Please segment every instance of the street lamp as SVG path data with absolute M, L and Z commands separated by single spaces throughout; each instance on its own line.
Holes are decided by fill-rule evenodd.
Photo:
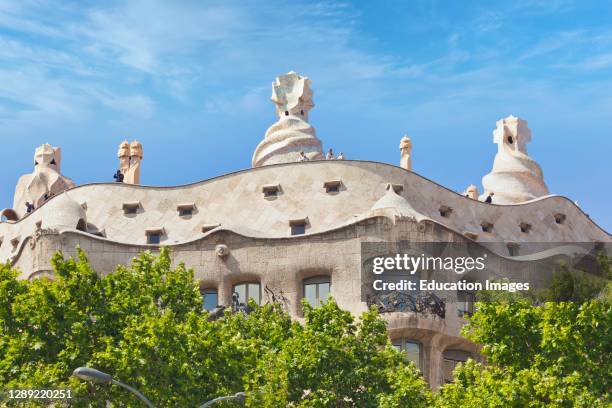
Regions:
M 74 370 L 73 375 L 81 379 L 86 381 L 90 381 L 96 383 L 107 384 L 111 383 L 126 389 L 138 397 L 142 401 L 150 408 L 155 408 L 153 404 L 142 394 L 137 390 L 130 386 L 113 379 L 111 375 L 97 370 L 92 368 L 84 367 L 80 367 Z
M 239 403 L 243 404 L 246 398 L 245 393 L 243 392 L 239 392 L 235 394 L 230 396 L 224 396 L 218 397 L 201 405 L 199 408 L 206 408 L 211 406 L 217 403 L 217 402 L 226 401 L 235 401 Z

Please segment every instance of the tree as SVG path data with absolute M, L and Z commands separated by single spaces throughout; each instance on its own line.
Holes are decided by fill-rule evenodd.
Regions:
M 113 406 L 140 407 L 142 403 L 124 390 L 115 386 L 90 384 L 70 376 L 79 365 L 97 368 L 137 388 L 160 406 L 196 406 L 215 397 L 247 390 L 247 405 L 275 407 L 284 405 L 329 407 L 346 406 L 426 406 L 431 400 L 429 389 L 414 367 L 389 345 L 383 320 L 373 311 L 366 312 L 358 321 L 331 300 L 317 309 L 304 305 L 304 325 L 292 320 L 279 304 L 251 305 L 250 314 L 226 312 L 222 318 L 212 321 L 202 307 L 202 300 L 192 272 L 181 264 L 172 268 L 169 251 L 162 247 L 158 256 L 143 252 L 128 266 L 121 266 L 103 277 L 91 268 L 84 252 L 79 250 L 76 259 L 64 258 L 60 252 L 53 257 L 54 279 L 17 280 L 18 274 L 7 265 L 0 265 L 0 388 L 72 388 L 74 395 L 71 406 L 104 407 L 109 400 Z
M 304 300 L 303 305 L 305 324 L 293 323 L 291 331 L 282 348 L 261 360 L 248 386 L 252 406 L 278 407 L 283 406 L 310 407 L 425 407 L 431 405 L 431 393 L 413 363 L 408 363 L 402 354 L 390 347 L 385 324 L 374 310 L 364 313 L 357 322 L 349 312 L 340 309 L 334 300 L 330 300 L 315 309 Z
M 437 395 L 436 403 L 441 407 L 472 406 L 495 407 L 499 406 L 518 407 L 590 407 L 605 406 L 610 403 L 608 394 L 612 381 L 609 374 L 612 370 L 611 346 L 612 336 L 610 331 L 612 316 L 610 304 L 599 300 L 591 300 L 583 303 L 569 302 L 549 302 L 536 307 L 527 299 L 514 299 L 507 302 L 477 303 L 477 311 L 462 332 L 466 337 L 482 346 L 482 351 L 488 360 L 488 365 L 469 362 L 456 369 L 454 381 L 444 386 Z

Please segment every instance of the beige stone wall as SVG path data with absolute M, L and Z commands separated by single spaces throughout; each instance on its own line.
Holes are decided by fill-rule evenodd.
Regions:
M 19 245 L 36 230 L 36 224 L 53 216 L 52 203 L 66 194 L 73 201 L 86 208 L 86 217 L 90 229 L 103 232 L 108 240 L 121 243 L 146 244 L 146 229 L 164 227 L 163 245 L 174 245 L 196 240 L 203 236 L 200 228 L 205 224 L 220 224 L 222 228 L 247 236 L 277 238 L 290 236 L 289 220 L 308 217 L 307 234 L 329 231 L 352 223 L 359 218 L 367 217 L 371 208 L 384 194 L 389 183 L 402 187 L 401 194 L 417 212 L 458 233 L 473 233 L 478 242 L 610 242 L 611 236 L 599 227 L 568 199 L 558 196 L 550 196 L 517 205 L 489 205 L 460 195 L 414 173 L 398 167 L 380 163 L 357 161 L 314 161 L 266 166 L 229 174 L 190 185 L 174 187 L 147 187 L 116 183 L 94 184 L 80 186 L 54 197 L 30 215 L 15 223 L 0 222 L 0 259 L 5 260 L 15 257 L 17 251 L 10 241 L 17 240 Z M 280 184 L 280 195 L 274 198 L 265 198 L 262 189 L 264 185 Z M 195 203 L 193 216 L 179 217 L 177 206 L 185 203 Z M 340 193 L 328 194 L 323 186 L 327 181 L 341 181 Z M 123 213 L 123 204 L 139 202 L 138 214 L 127 215 Z M 442 205 L 453 209 L 448 217 L 441 216 L 439 210 Z M 565 214 L 565 224 L 556 224 L 554 214 Z M 527 234 L 520 231 L 520 223 L 527 223 L 532 227 Z M 490 232 L 482 232 L 483 221 L 494 225 Z

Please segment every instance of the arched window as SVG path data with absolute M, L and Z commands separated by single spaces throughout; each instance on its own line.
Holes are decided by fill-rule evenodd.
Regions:
M 330 276 L 319 276 L 303 280 L 303 293 L 304 297 L 310 305 L 315 307 L 320 305 L 321 302 L 327 301 L 330 291 L 331 287 Z
M 422 373 L 423 368 L 422 357 L 422 343 L 409 339 L 401 338 L 392 341 L 392 346 L 399 351 L 404 353 L 408 361 L 412 361 Z
M 259 305 L 261 301 L 261 288 L 259 283 L 255 282 L 251 283 L 244 283 L 238 284 L 233 286 L 233 293 L 238 293 L 238 301 L 241 303 L 247 303 L 247 299 L 254 299 L 255 303 Z
M 203 302 L 202 305 L 203 310 L 207 310 L 210 311 L 217 307 L 219 302 L 218 301 L 218 290 L 215 288 L 207 288 L 201 290 L 200 293 L 201 293 Z

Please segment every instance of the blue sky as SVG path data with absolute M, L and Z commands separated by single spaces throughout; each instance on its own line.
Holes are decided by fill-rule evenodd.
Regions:
M 496 149 L 491 136 L 496 120 L 511 114 L 527 119 L 534 135 L 528 153 L 541 164 L 550 192 L 569 196 L 607 230 L 612 231 L 612 24 L 612 6 L 603 1 L 521 0 L 510 2 L 405 1 L 332 3 L 291 1 L 241 2 L 166 1 L 86 2 L 0 1 L 0 138 L 1 144 L 0 207 L 11 207 L 14 186 L 19 175 L 31 171 L 34 148 L 45 141 L 63 148 L 63 172 L 78 183 L 110 181 L 117 166 L 117 145 L 124 139 L 140 139 L 144 145 L 143 184 L 168 185 L 188 183 L 250 166 L 252 152 L 275 119 L 269 84 L 279 74 L 294 70 L 312 79 L 315 105 L 310 118 L 325 146 L 344 151 L 348 158 L 398 163 L 398 141 L 407 132 L 413 140 L 413 170 L 459 192 L 489 172 Z

